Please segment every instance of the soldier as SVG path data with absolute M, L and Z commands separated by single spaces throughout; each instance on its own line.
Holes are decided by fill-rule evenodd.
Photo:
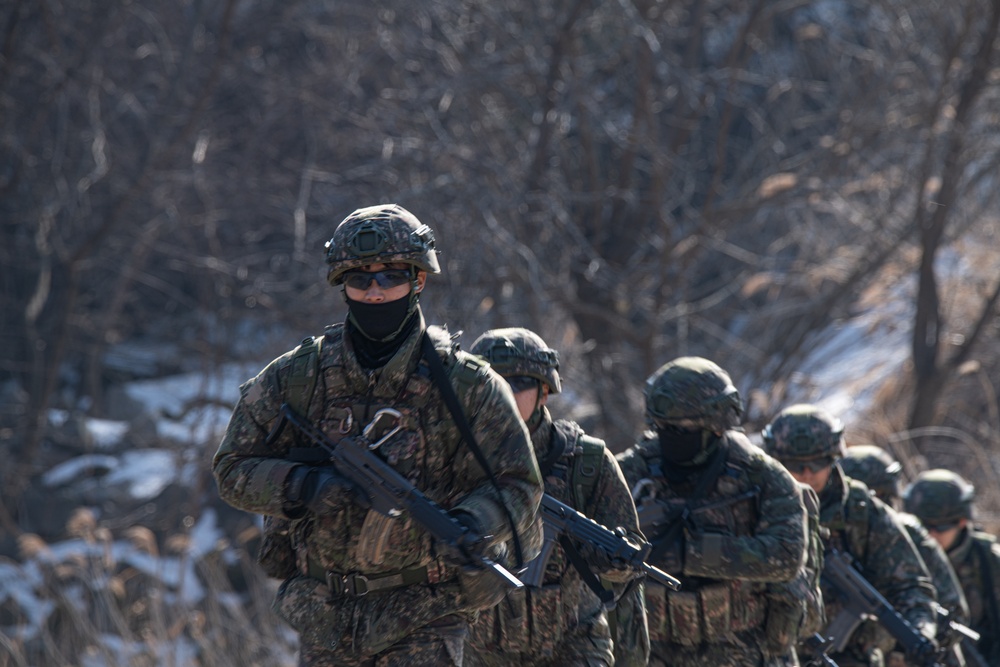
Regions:
M 469 351 L 484 358 L 511 385 L 522 419 L 526 422 L 544 480 L 546 492 L 603 525 L 639 537 L 635 506 L 616 460 L 602 441 L 587 435 L 575 421 L 554 420 L 547 406 L 548 395 L 561 392 L 558 355 L 535 333 L 522 327 L 488 330 L 476 340 Z M 615 569 L 605 553 L 593 552 L 592 544 L 571 545 L 590 566 L 581 573 L 562 547 L 557 546 L 548 558 L 542 587 L 528 587 L 523 596 L 511 597 L 512 604 L 502 604 L 481 614 L 471 630 L 467 661 L 485 667 L 529 666 L 606 667 L 625 664 L 615 660 L 607 615 L 601 600 L 588 584 L 600 588 L 598 579 L 590 574 L 595 565 L 606 580 L 624 585 L 634 576 L 630 571 Z M 645 662 L 648 646 L 618 646 L 617 638 L 614 653 L 630 648 Z
M 528 436 L 507 383 L 478 358 L 459 351 L 447 331 L 426 325 L 418 302 L 428 273 L 440 273 L 432 230 L 399 205 L 379 205 L 357 210 L 340 223 L 327 247 L 328 281 L 341 286 L 348 306 L 347 320 L 270 363 L 258 376 L 241 386 L 241 397 L 212 465 L 222 498 L 236 507 L 286 525 L 296 567 L 271 569 L 287 577 L 278 591 L 273 609 L 300 634 L 300 666 L 461 665 L 469 620 L 480 610 L 498 602 L 504 591 L 481 569 L 466 567 L 408 515 L 386 516 L 367 508 L 367 493 L 330 466 L 324 450 L 306 444 L 297 431 L 279 418 L 281 404 L 292 405 L 334 441 L 358 435 L 378 411 L 389 407 L 400 414 L 399 431 L 382 434 L 377 454 L 464 527 L 461 547 L 466 554 L 486 554 L 502 560 L 507 542 L 527 560 L 537 554 L 541 536 L 536 512 L 543 488 Z
M 799 404 L 784 409 L 762 432 L 765 449 L 788 469 L 797 481 L 811 486 L 820 498 L 820 524 L 829 532 L 827 547 L 852 556 L 862 576 L 886 598 L 904 618 L 926 638 L 933 640 L 936 632 L 936 617 L 934 593 L 925 567 L 908 535 L 891 510 L 871 495 L 864 485 L 845 477 L 839 463 L 845 452 L 842 423 L 825 410 L 813 405 Z M 883 665 L 885 656 L 896 643 L 883 629 L 870 626 L 858 628 L 847 649 L 831 656 L 841 667 L 875 667 Z M 843 606 L 836 591 L 824 585 L 823 592 L 827 621 L 834 620 Z
M 715 363 L 699 357 L 682 357 L 665 364 L 648 378 L 645 388 L 646 417 L 651 428 L 642 441 L 617 457 L 626 479 L 632 487 L 643 533 L 654 543 L 649 562 L 679 577 L 683 586 L 676 592 L 648 582 L 645 589 L 651 647 L 651 666 L 709 665 L 727 667 L 785 664 L 786 645 L 773 656 L 768 646 L 769 584 L 790 582 L 802 571 L 807 547 L 807 517 L 799 491 L 788 473 L 736 429 L 743 414 L 743 402 L 728 374 Z
M 948 470 L 936 469 L 923 472 L 904 490 L 903 499 L 904 508 L 918 518 L 946 552 L 959 578 L 970 610 L 970 627 L 982 636 L 975 648 L 988 665 L 1000 666 L 1000 548 L 994 536 L 977 530 L 973 524 L 974 486 L 959 475 Z M 973 663 L 967 643 L 963 642 L 969 664 Z
M 968 625 L 970 621 L 968 606 L 960 583 L 946 553 L 923 526 L 917 517 L 907 512 L 897 512 L 897 517 L 914 543 L 930 575 L 936 593 L 937 601 L 947 613 L 947 618 L 956 623 Z M 895 510 L 899 506 L 902 466 L 885 449 L 872 445 L 855 445 L 847 448 L 847 454 L 841 461 L 841 467 L 847 477 L 862 482 L 884 503 Z M 940 646 L 947 647 L 946 663 L 952 667 L 961 667 L 965 662 L 958 644 L 962 637 L 943 619 L 939 619 L 937 640 Z M 889 662 L 902 663 L 902 656 L 894 655 Z

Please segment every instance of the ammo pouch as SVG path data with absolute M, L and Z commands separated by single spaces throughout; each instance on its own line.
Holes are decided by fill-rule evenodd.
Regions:
M 742 590 L 750 584 L 739 579 L 705 585 L 696 590 L 671 591 L 660 585 L 646 584 L 646 596 L 650 641 L 673 643 L 685 646 L 694 646 L 726 640 L 732 634 L 759 627 L 763 624 L 766 611 L 766 600 L 760 591 Z
M 296 563 L 296 553 L 292 545 L 289 532 L 291 524 L 289 520 L 269 515 L 264 515 L 263 520 L 262 537 L 257 556 L 257 562 L 269 577 L 284 580 L 295 574 L 298 569 Z

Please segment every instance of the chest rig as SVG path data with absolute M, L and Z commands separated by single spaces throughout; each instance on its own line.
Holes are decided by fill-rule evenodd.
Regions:
M 399 412 L 399 429 L 375 452 L 432 500 L 447 507 L 466 491 L 442 470 L 456 455 L 460 441 L 452 418 L 434 390 L 435 385 L 427 360 L 421 357 L 414 371 L 406 373 L 384 368 L 379 372 L 397 374 L 392 378 L 378 377 L 375 372 L 349 368 L 344 355 L 344 327 L 336 324 L 319 337 L 308 338 L 293 352 L 283 393 L 288 403 L 315 424 L 335 443 L 346 437 L 357 436 L 379 410 L 390 407 Z M 435 356 L 445 352 L 449 380 L 463 405 L 468 391 L 475 383 L 485 364 L 469 354 L 459 358 L 450 339 L 438 332 L 431 336 Z M 365 517 L 355 555 L 359 562 L 370 565 L 381 564 L 390 531 L 403 529 L 397 520 L 370 510 Z M 328 459 L 323 449 L 301 441 L 289 449 L 289 459 L 302 463 L 318 464 Z M 303 542 L 303 532 L 309 529 L 308 517 L 293 528 L 293 541 L 298 549 Z M 377 431 L 371 434 L 372 441 L 378 441 L 385 434 Z
M 736 446 L 724 439 L 700 476 L 689 483 L 683 496 L 665 477 L 657 442 L 646 442 L 644 456 L 650 475 L 640 480 L 632 489 L 641 529 L 654 546 L 650 559 L 655 565 L 657 549 L 687 531 L 738 536 L 752 535 L 758 522 L 761 488 L 730 454 Z M 736 579 L 720 580 L 681 576 L 682 588 L 678 592 L 656 585 L 647 585 L 645 590 L 650 642 L 694 647 L 702 644 L 729 641 L 734 634 L 760 627 L 768 616 L 763 584 Z

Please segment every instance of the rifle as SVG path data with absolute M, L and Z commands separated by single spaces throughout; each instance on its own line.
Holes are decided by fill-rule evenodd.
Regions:
M 807 667 L 838 667 L 838 664 L 827 654 L 833 643 L 831 638 L 822 636 L 818 633 L 813 633 L 813 635 L 801 642 L 812 652 L 811 659 L 803 664 Z
M 845 650 L 855 630 L 865 619 L 874 618 L 892 635 L 910 658 L 923 667 L 943 667 L 938 658 L 938 651 L 934 643 L 914 629 L 894 608 L 853 566 L 851 555 L 831 548 L 826 555 L 822 579 L 838 593 L 844 605 L 843 609 L 829 624 L 824 633 L 831 641 L 834 654 Z
M 652 546 L 647 543 L 638 545 L 612 530 L 596 522 L 582 513 L 546 493 L 542 498 L 539 510 L 542 516 L 544 541 L 540 554 L 530 562 L 520 579 L 525 585 L 537 587 L 542 585 L 546 566 L 556 543 L 566 538 L 576 541 L 595 545 L 607 552 L 612 560 L 620 562 L 633 569 L 644 573 L 654 581 L 675 590 L 679 589 L 681 581 L 645 561 Z
M 503 566 L 487 557 L 462 549 L 469 544 L 468 530 L 384 461 L 373 453 L 402 427 L 402 413 L 390 408 L 379 409 L 360 436 L 343 438 L 339 443 L 332 442 L 325 434 L 306 419 L 297 414 L 290 406 L 284 403 L 281 407 L 282 419 L 291 423 L 312 443 L 325 449 L 336 471 L 349 479 L 366 494 L 373 510 L 387 517 L 397 518 L 406 512 L 436 540 L 471 566 L 486 570 L 504 586 L 511 589 L 523 589 L 523 584 Z M 376 442 L 370 440 L 373 432 L 385 417 L 396 419 L 395 425 Z M 272 434 L 278 433 L 283 424 L 278 424 Z

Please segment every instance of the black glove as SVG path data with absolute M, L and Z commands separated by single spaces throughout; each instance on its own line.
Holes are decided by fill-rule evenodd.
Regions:
M 597 544 L 581 542 L 575 542 L 574 544 L 582 557 L 593 570 L 600 572 L 606 572 L 617 569 L 628 569 L 629 565 L 620 555 L 610 552 L 605 548 Z M 628 535 L 623 527 L 617 527 L 614 531 L 618 536 L 624 539 L 629 539 Z
M 328 515 L 343 511 L 348 503 L 354 502 L 364 508 L 371 507 L 367 496 L 352 482 L 332 469 L 306 466 L 300 466 L 293 470 L 286 485 L 286 501 L 294 507 L 304 508 L 318 515 Z
M 482 556 L 489 545 L 488 540 L 490 536 L 483 535 L 483 530 L 479 521 L 472 513 L 461 510 L 455 510 L 448 513 L 466 530 L 457 545 L 460 552 L 468 559 L 475 559 Z

